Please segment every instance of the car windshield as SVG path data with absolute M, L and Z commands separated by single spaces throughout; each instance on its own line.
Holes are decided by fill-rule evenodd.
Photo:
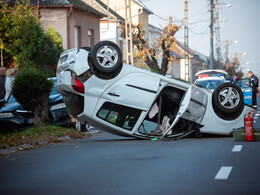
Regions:
M 197 85 L 200 85 L 208 89 L 214 89 L 219 85 L 224 82 L 220 81 L 222 80 L 206 80 L 200 79 L 202 80 L 198 80 L 194 83 Z
M 56 82 L 52 89 L 50 95 L 54 95 L 58 94 Z
M 9 96 L 8 103 L 12 103 L 17 101 L 16 100 L 15 98 L 12 94 Z

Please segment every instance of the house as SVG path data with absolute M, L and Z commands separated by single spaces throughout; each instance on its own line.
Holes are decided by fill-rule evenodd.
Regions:
M 92 7 L 105 15 L 105 16 L 100 19 L 100 40 L 108 40 L 114 42 L 119 46 L 122 51 L 124 50 L 124 41 L 122 37 L 121 36 L 122 31 L 120 27 L 120 25 L 125 23 L 125 21 L 123 17 L 122 17 L 113 10 L 108 6 L 101 1 L 99 0 L 81 0 Z
M 100 22 L 100 39 L 103 40 L 110 40 L 118 44 L 123 54 L 123 60 L 126 61 L 126 43 L 125 39 L 121 36 L 122 32 L 122 28 L 121 24 L 125 24 L 125 1 L 119 0 L 94 0 L 98 3 L 106 10 L 108 17 L 102 18 Z M 143 29 L 144 29 L 146 33 L 146 37 L 144 38 L 148 38 L 149 30 L 148 17 L 152 12 L 135 1 L 133 0 L 131 2 L 132 24 L 137 25 L 138 23 L 142 23 L 143 25 Z M 141 63 L 140 61 L 138 63 L 134 63 L 135 65 Z M 137 52 L 135 48 L 134 52 Z
M 81 0 L 30 0 L 30 4 L 34 6 L 39 9 L 39 15 L 40 21 L 42 25 L 45 29 L 52 25 L 61 35 L 63 40 L 63 45 L 64 49 L 68 49 L 76 47 L 87 46 L 92 46 L 96 43 L 100 41 L 100 31 L 99 27 L 100 19 L 105 16 L 105 15 L 87 4 Z
M 172 50 L 171 56 L 175 58 L 168 66 L 168 70 L 166 74 L 175 78 L 186 80 L 185 78 L 186 74 L 185 67 L 185 49 L 184 44 L 177 40 L 176 41 L 176 46 L 173 52 Z M 189 69 L 189 73 L 190 81 L 193 82 L 195 81 L 195 73 L 199 71 L 200 70 L 206 69 L 208 62 L 208 57 L 190 48 L 189 48 L 188 52 L 190 68 Z
M 148 16 L 153 13 L 150 10 L 138 3 L 134 0 L 131 0 L 131 7 L 132 23 L 135 25 L 139 24 L 137 23 L 142 23 L 145 31 L 148 32 L 149 30 Z M 125 1 L 123 0 L 98 0 L 100 1 L 107 5 L 115 12 L 123 18 L 125 19 Z

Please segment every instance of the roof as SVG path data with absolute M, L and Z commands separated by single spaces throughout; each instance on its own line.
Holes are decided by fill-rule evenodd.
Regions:
M 142 10 L 144 10 L 149 14 L 153 14 L 153 13 L 150 9 L 145 6 L 146 5 L 141 2 L 143 1 L 138 0 L 138 2 L 135 0 L 132 1 L 137 4 L 141 7 L 144 9 Z M 139 2 L 141 3 L 138 3 Z
M 126 20 L 118 14 L 112 9 L 102 2 L 103 1 L 97 0 L 82 0 L 87 2 L 91 1 L 96 4 L 97 8 L 98 6 L 101 11 L 102 9 L 102 13 L 106 13 L 104 14 L 107 15 L 107 8 L 109 8 L 109 18 L 113 20 L 118 20 L 123 22 Z
M 96 15 L 100 17 L 104 17 L 105 15 L 92 7 L 81 0 L 30 0 L 30 5 L 34 5 L 35 6 L 39 5 L 41 7 L 57 7 L 59 6 L 64 7 L 69 5 L 73 5 L 73 7 L 84 12 L 90 13 Z M 17 0 L 10 0 L 9 5 L 14 5 Z
M 185 47 L 183 43 L 177 40 L 176 41 L 176 48 L 175 46 L 173 53 L 172 51 L 172 56 L 178 58 L 184 58 L 185 56 Z M 200 62 L 207 63 L 208 61 L 208 57 L 190 48 L 188 48 L 188 53 L 190 58 L 197 58 L 197 60 L 202 61 Z
M 224 76 L 228 75 L 226 74 L 228 73 L 224 70 L 216 69 L 212 69 L 210 70 L 202 70 L 196 73 L 195 76 L 204 75 L 204 74 L 213 75 L 218 75 L 222 74 Z

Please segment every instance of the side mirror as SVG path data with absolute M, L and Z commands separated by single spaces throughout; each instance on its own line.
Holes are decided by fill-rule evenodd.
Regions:
M 0 108 L 6 103 L 5 99 L 0 99 Z

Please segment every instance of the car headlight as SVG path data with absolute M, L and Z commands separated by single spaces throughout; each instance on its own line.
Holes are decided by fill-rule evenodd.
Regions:
M 0 113 L 0 118 L 10 118 L 15 117 L 13 113 L 7 112 L 9 113 Z
M 58 109 L 65 108 L 66 107 L 65 103 L 61 103 L 59 104 L 58 104 L 51 106 L 50 111 L 57 110 Z

